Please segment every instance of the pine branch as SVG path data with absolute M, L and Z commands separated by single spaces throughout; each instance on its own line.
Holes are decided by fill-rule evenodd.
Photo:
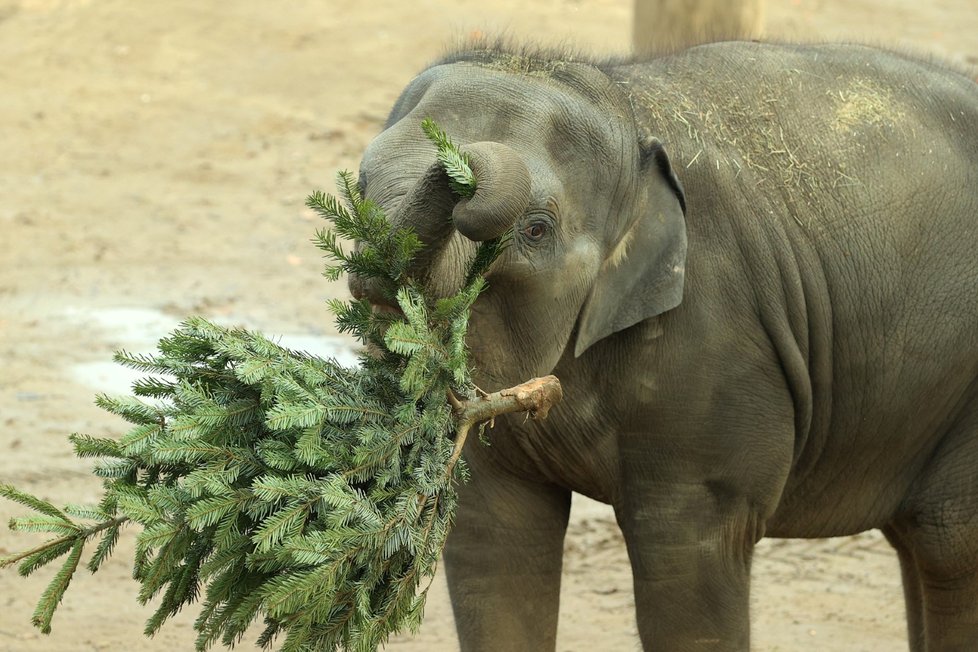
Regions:
M 485 285 L 483 277 L 508 242 L 507 237 L 480 244 L 458 294 L 433 301 L 411 279 L 412 258 L 422 246 L 412 232 L 392 227 L 377 205 L 362 196 L 349 172 L 337 176 L 339 197 L 314 192 L 306 204 L 331 224 L 314 239 L 330 261 L 325 274 L 334 279 L 346 271 L 370 279 L 403 313 L 376 313 L 366 301 L 330 301 L 338 329 L 372 347 L 356 370 L 282 347 L 263 335 L 191 318 L 160 341 L 154 355 L 117 353 L 117 362 L 152 376 L 135 382 L 132 397 L 97 397 L 98 405 L 132 424 L 119 440 L 71 435 L 77 456 L 98 458 L 94 473 L 104 479 L 104 495 L 97 508 L 70 506 L 64 509 L 7 485 L 0 485 L 0 495 L 33 509 L 38 514 L 11 520 L 13 528 L 51 532 L 57 536 L 42 545 L 0 560 L 0 567 L 18 563 L 24 575 L 61 557 L 66 559 L 39 600 L 33 623 L 46 632 L 90 538 L 100 537 L 88 567 L 94 573 L 112 552 L 123 524 L 132 521 L 140 527 L 132 569 L 142 603 L 156 597 L 160 603 L 144 629 L 150 636 L 183 606 L 203 596 L 204 605 L 195 625 L 198 651 L 219 642 L 233 646 L 256 618 L 265 618 L 262 646 L 281 636 L 282 650 L 374 650 L 399 628 L 417 628 L 426 598 L 422 578 L 433 576 L 453 518 L 457 497 L 455 483 L 467 477 L 462 451 L 471 428 L 498 415 L 522 410 L 539 419 L 560 396 L 559 384 L 552 376 L 469 401 L 456 397 L 474 395 L 465 341 L 470 310 Z M 423 123 L 456 192 L 470 196 L 478 188 L 466 157 L 433 122 Z M 340 238 L 357 240 L 353 250 L 342 247 Z M 94 521 L 82 526 L 70 517 Z
M 78 540 L 72 546 L 69 554 L 62 567 L 42 594 L 40 599 L 32 616 L 32 623 L 44 633 L 50 633 L 53 616 L 56 609 L 68 587 L 80 560 L 85 540 Z
M 470 197 L 474 195 L 477 189 L 477 181 L 474 174 L 469 165 L 469 159 L 433 121 L 427 118 L 422 121 L 422 129 L 431 142 L 435 144 L 438 150 L 438 159 L 451 181 L 452 190 L 462 197 Z
M 70 522 L 70 519 L 64 513 L 49 502 L 27 493 L 23 492 L 8 484 L 0 484 L 0 496 L 22 504 L 34 510 L 65 522 Z
M 562 399 L 562 389 L 558 379 L 553 374 L 545 377 L 533 379 L 511 388 L 506 389 L 471 400 L 460 401 L 453 393 L 449 392 L 448 399 L 455 411 L 459 423 L 452 454 L 446 465 L 446 474 L 451 476 L 460 457 L 468 434 L 472 427 L 478 424 L 493 420 L 496 416 L 517 412 L 527 412 L 532 419 L 545 419 L 550 409 Z
M 30 549 L 0 558 L 0 568 L 6 567 L 37 554 L 57 548 L 66 543 L 74 543 L 80 540 L 83 541 L 106 529 L 120 525 L 128 521 L 128 517 L 117 517 L 88 528 L 78 528 L 75 534 L 66 535 L 50 540 Z

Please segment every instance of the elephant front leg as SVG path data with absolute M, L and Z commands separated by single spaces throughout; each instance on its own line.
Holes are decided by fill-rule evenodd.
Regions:
M 691 651 L 747 651 L 749 647 L 749 600 L 750 566 L 753 546 L 759 536 L 756 520 L 745 507 L 741 509 L 718 499 L 709 484 L 695 484 L 660 487 L 634 492 L 617 511 L 632 565 L 639 634 L 644 650 Z
M 544 652 L 555 649 L 563 544 L 570 508 L 570 492 L 552 485 L 527 482 L 514 477 L 497 475 L 470 459 L 473 480 L 460 487 L 457 520 L 447 542 L 444 558 L 451 600 L 462 652 L 502 651 L 513 652 Z

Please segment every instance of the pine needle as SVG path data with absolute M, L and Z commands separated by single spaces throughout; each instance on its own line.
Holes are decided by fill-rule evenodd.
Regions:
M 482 276 L 506 245 L 505 239 L 482 243 L 458 294 L 432 302 L 410 277 L 411 261 L 422 245 L 412 232 L 392 228 L 379 207 L 360 195 L 353 175 L 342 171 L 337 178 L 339 198 L 315 191 L 306 204 L 330 223 L 313 241 L 328 257 L 327 278 L 353 273 L 376 282 L 402 308 L 403 316 L 375 313 L 365 301 L 330 301 L 338 329 L 377 348 L 377 356 L 364 356 L 358 371 L 280 346 L 261 334 L 190 318 L 159 342 L 155 355 L 117 353 L 117 362 L 150 375 L 133 384 L 133 397 L 97 396 L 96 404 L 132 425 L 118 440 L 77 434 L 70 437 L 77 456 L 98 458 L 94 473 L 103 479 L 103 496 L 98 506 L 71 506 L 64 511 L 42 499 L 2 483 L 0 495 L 36 512 L 11 521 L 13 529 L 50 532 L 58 536 L 38 547 L 0 559 L 1 566 L 17 563 L 25 576 L 61 557 L 66 559 L 40 597 L 32 622 L 46 634 L 89 540 L 99 539 L 87 568 L 95 573 L 112 552 L 125 523 L 139 527 L 132 575 L 140 584 L 139 601 L 160 600 L 144 631 L 151 636 L 184 606 L 202 597 L 203 608 L 195 624 L 198 650 L 237 643 L 254 620 L 264 618 L 263 646 L 278 640 L 282 650 L 374 650 L 398 630 L 418 628 L 425 594 L 452 521 L 456 499 L 455 483 L 467 473 L 459 453 L 470 425 L 445 399 L 473 393 L 465 339 L 469 311 L 484 286 Z M 470 197 L 478 187 L 467 158 L 432 121 L 422 123 L 457 194 Z M 341 238 L 359 241 L 354 250 L 341 246 Z

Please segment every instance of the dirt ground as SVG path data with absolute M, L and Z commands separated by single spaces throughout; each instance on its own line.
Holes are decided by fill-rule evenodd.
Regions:
M 623 52 L 628 46 L 631 0 L 484 0 L 478 3 L 416 2 L 264 1 L 0 0 L 0 391 L 0 479 L 60 502 L 95 502 L 100 485 L 71 453 L 67 433 L 120 434 L 120 424 L 92 405 L 94 391 L 124 392 L 128 378 L 107 363 L 112 352 L 121 347 L 143 352 L 187 314 L 199 314 L 276 333 L 295 346 L 326 353 L 349 351 L 349 342 L 336 335 L 323 301 L 346 290 L 320 278 L 321 260 L 309 240 L 318 224 L 302 202 L 312 189 L 331 189 L 335 170 L 356 167 L 359 154 L 378 129 L 397 93 L 417 71 L 460 35 L 503 30 L 549 42 L 568 40 L 602 52 Z M 904 620 L 896 559 L 877 533 L 832 540 L 762 542 L 756 557 L 752 620 L 756 650 L 892 650 L 904 647 Z M 192 649 L 192 608 L 150 641 L 140 633 L 150 609 L 137 606 L 136 585 L 128 576 L 134 538 L 130 532 L 98 577 L 79 572 L 47 638 L 28 624 L 33 605 L 50 573 L 25 581 L 10 570 L 0 574 L 0 651 L 145 650 Z M 808 39 L 847 38 L 915 49 L 963 64 L 978 64 L 978 6 L 974 0 L 771 0 L 766 21 L 768 34 Z M 627 561 L 612 515 L 603 505 L 577 501 L 568 538 L 559 650 L 638 650 Z M 444 580 L 434 585 L 421 635 L 396 637 L 389 650 L 457 650 Z M 0 531 L 0 555 L 33 544 L 32 538 Z M 22 510 L 4 502 L 3 519 Z

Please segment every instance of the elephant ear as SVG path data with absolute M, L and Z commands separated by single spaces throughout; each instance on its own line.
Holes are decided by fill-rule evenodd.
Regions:
M 676 307 L 682 300 L 687 245 L 685 223 L 685 196 L 661 143 L 653 138 L 641 143 L 640 170 L 633 219 L 603 262 L 581 314 L 575 347 L 575 357 L 579 356 L 595 342 L 644 320 Z

